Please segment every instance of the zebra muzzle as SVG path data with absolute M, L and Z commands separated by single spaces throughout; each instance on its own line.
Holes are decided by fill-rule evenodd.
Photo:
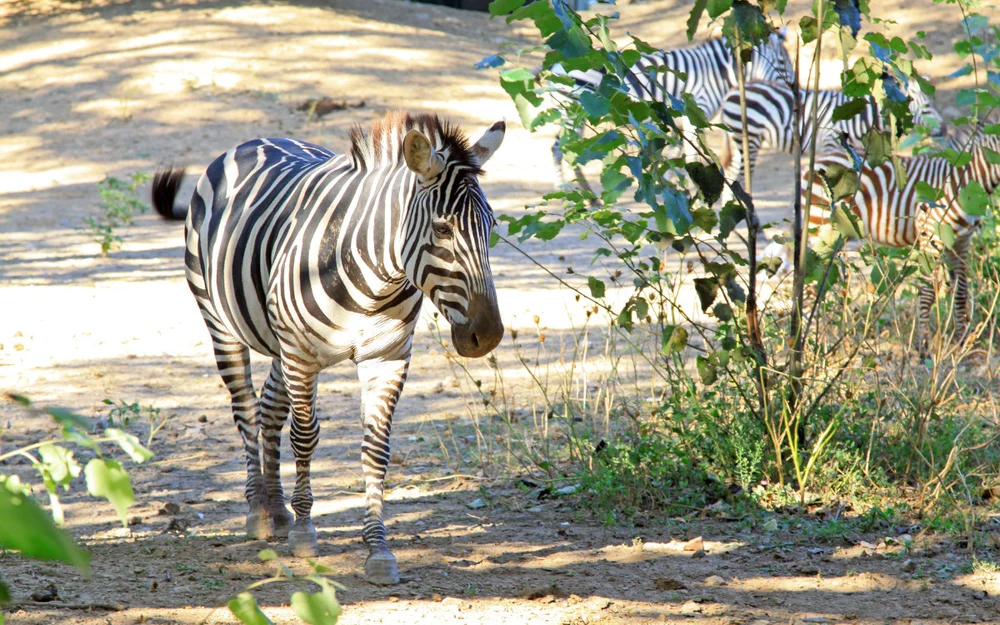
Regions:
M 501 341 L 504 331 L 498 308 L 494 302 L 490 302 L 484 305 L 470 307 L 468 315 L 468 322 L 464 324 L 453 324 L 451 333 L 453 345 L 462 357 L 476 358 L 484 356 L 493 350 Z

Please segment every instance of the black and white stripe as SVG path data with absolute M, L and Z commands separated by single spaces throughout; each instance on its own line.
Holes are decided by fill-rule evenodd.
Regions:
M 973 159 L 967 165 L 957 168 L 944 158 L 925 156 L 901 157 L 906 182 L 902 185 L 891 160 L 874 168 L 864 164 L 858 175 L 858 191 L 844 200 L 831 203 L 827 187 L 819 173 L 811 180 L 803 176 L 803 207 L 806 201 L 807 184 L 813 188 L 808 224 L 814 227 L 829 224 L 833 207 L 842 206 L 859 218 L 863 236 L 876 243 L 899 248 L 914 246 L 944 256 L 951 268 L 954 303 L 954 331 L 959 340 L 966 336 L 970 316 L 967 271 L 967 258 L 971 239 L 979 224 L 980 217 L 966 213 L 958 201 L 960 191 L 972 181 L 978 182 L 988 194 L 1000 186 L 1000 165 L 990 164 L 984 149 L 1000 152 L 1000 136 L 976 134 L 969 140 L 951 140 L 959 150 L 967 147 Z M 928 323 L 935 296 L 933 285 L 927 278 L 921 278 L 917 322 L 918 349 L 922 358 L 929 355 Z M 853 164 L 848 156 L 842 152 L 828 154 L 817 160 L 816 172 L 825 172 L 834 167 L 850 169 Z M 918 198 L 917 185 L 920 181 L 942 191 L 944 196 L 932 205 Z M 954 233 L 954 242 L 950 247 L 941 242 L 940 229 L 943 223 Z
M 263 538 L 286 534 L 296 555 L 315 555 L 318 543 L 311 517 L 310 460 L 320 435 L 315 405 L 318 372 L 348 358 L 356 363 L 362 390 L 362 460 L 366 483 L 366 510 L 363 535 L 370 552 L 365 569 L 370 582 L 398 583 L 397 563 L 388 548 L 382 514 L 383 482 L 390 455 L 389 438 L 392 415 L 407 373 L 415 324 L 425 294 L 451 323 L 453 344 L 461 356 L 482 357 L 498 344 L 503 333 L 488 257 L 488 243 L 495 219 L 478 181 L 482 166 L 502 142 L 506 125 L 498 121 L 472 146 L 458 129 L 429 116 L 390 115 L 376 123 L 369 135 L 356 128 L 350 154 L 338 155 L 322 147 L 290 139 L 263 139 L 246 142 L 218 157 L 200 178 L 187 213 L 185 262 L 188 282 L 210 332 L 219 370 L 231 395 L 234 417 L 243 441 L 247 464 L 248 536 Z M 297 476 L 291 500 L 294 522 L 286 509 L 279 474 L 280 429 L 291 413 L 291 440 Z M 180 178 L 177 172 L 160 172 L 153 183 L 154 206 L 169 218 Z M 258 402 L 250 375 L 249 349 L 272 357 L 272 366 Z
M 776 151 L 792 154 L 795 119 L 793 90 L 789 85 L 781 83 L 755 83 L 745 87 L 746 117 L 746 128 L 742 122 L 740 93 L 735 89 L 727 93 L 721 107 L 721 122 L 730 128 L 730 139 L 735 145 L 724 151 L 723 164 L 727 180 L 743 182 L 744 169 L 742 145 L 743 135 L 747 137 L 751 177 L 761 147 L 766 144 Z M 818 154 L 839 150 L 839 140 L 843 137 L 860 150 L 862 138 L 872 129 L 883 130 L 883 119 L 876 101 L 869 96 L 867 106 L 860 113 L 846 120 L 833 121 L 834 110 L 852 99 L 839 90 L 821 90 L 817 92 L 806 89 L 799 89 L 802 113 L 802 146 L 809 146 L 815 133 Z M 939 136 L 943 130 L 943 120 L 928 96 L 922 92 L 916 80 L 908 80 L 906 93 L 910 100 L 909 107 L 916 124 L 930 126 L 932 135 Z M 812 124 L 814 107 L 817 115 L 815 130 Z
M 643 55 L 628 71 L 623 86 L 631 97 L 641 101 L 660 102 L 672 107 L 684 93 L 689 93 L 709 120 L 717 115 L 726 94 L 738 85 L 736 59 L 726 38 L 717 36 L 693 48 L 665 50 Z M 789 82 L 793 77 L 792 63 L 783 42 L 783 33 L 772 33 L 765 43 L 754 48 L 749 62 L 745 68 L 745 83 L 751 83 L 762 81 Z M 605 76 L 605 72 L 596 70 L 582 72 L 573 70 L 565 74 L 576 80 L 576 89 L 567 92 L 564 85 L 554 85 L 561 96 L 576 98 L 581 90 L 596 90 Z M 684 116 L 679 124 L 687 139 L 684 143 L 684 154 L 689 159 L 693 159 L 698 151 L 691 145 L 694 129 Z M 562 153 L 559 139 L 553 147 L 553 154 L 557 169 L 561 169 Z M 579 135 L 578 128 L 568 136 Z M 559 67 L 553 69 L 554 73 L 562 73 Z

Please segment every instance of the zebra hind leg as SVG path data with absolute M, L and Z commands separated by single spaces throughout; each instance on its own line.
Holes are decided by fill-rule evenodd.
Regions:
M 929 324 L 930 312 L 936 298 L 935 288 L 931 279 L 921 277 L 918 298 L 918 307 L 916 323 L 916 339 L 918 343 L 918 356 L 921 361 L 929 359 L 931 355 L 930 348 Z
M 260 449 L 258 443 L 260 413 L 257 398 L 254 392 L 251 376 L 249 349 L 233 337 L 228 336 L 207 314 L 206 319 L 212 336 L 215 355 L 218 368 L 231 397 L 234 421 L 242 438 L 247 468 L 247 479 L 245 493 L 249 508 L 246 520 L 246 531 L 248 539 L 268 539 L 273 535 L 267 506 L 267 497 L 260 460 Z
M 295 521 L 288 534 L 289 543 L 294 555 L 300 557 L 314 557 L 318 549 L 317 533 L 311 517 L 311 510 L 313 502 L 310 480 L 310 468 L 311 458 L 319 439 L 319 425 L 315 412 L 316 371 L 297 371 L 288 366 L 289 359 L 283 359 L 282 375 L 289 400 L 292 420 L 290 436 L 290 440 L 296 463 L 296 482 L 291 501 Z
M 285 506 L 285 500 L 280 477 L 280 450 L 281 432 L 289 413 L 290 403 L 282 376 L 280 359 L 274 358 L 271 369 L 262 391 L 260 400 L 262 416 L 261 433 L 263 476 L 266 492 L 266 509 L 270 517 L 270 525 L 276 537 L 284 538 L 288 536 L 294 518 Z
M 388 548 L 383 517 L 383 498 L 384 480 L 390 457 L 390 447 L 389 440 L 392 416 L 406 378 L 409 362 L 407 357 L 403 359 L 384 361 L 378 360 L 364 361 L 358 364 L 358 373 L 362 388 L 362 413 L 364 433 L 362 448 L 362 462 L 366 486 L 366 511 L 364 520 L 363 539 L 370 552 L 365 564 L 365 578 L 372 584 L 389 585 L 399 583 L 399 573 L 396 559 Z

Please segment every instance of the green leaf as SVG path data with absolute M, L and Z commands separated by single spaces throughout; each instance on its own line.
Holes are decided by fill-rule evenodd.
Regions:
M 506 15 L 523 6 L 526 0 L 493 0 L 489 6 L 489 11 L 492 16 Z
M 714 19 L 726 12 L 730 10 L 733 4 L 733 0 L 708 0 L 707 8 L 710 18 Z
M 605 297 L 605 284 L 600 280 L 592 276 L 588 277 L 588 284 L 592 297 L 599 299 Z
M 716 318 L 723 322 L 730 322 L 734 317 L 732 309 L 730 305 L 723 302 L 720 302 L 713 307 L 713 313 Z M 780 259 L 776 259 L 781 263 Z
M 96 497 L 105 497 L 115 509 L 124 527 L 127 527 L 127 510 L 135 499 L 128 474 L 117 461 L 95 458 L 88 463 L 84 471 L 89 492 Z
M 534 81 L 534 76 L 527 68 L 509 68 L 501 71 L 499 75 L 502 82 L 522 82 L 526 81 L 530 83 Z
M 979 182 L 975 180 L 970 180 L 959 192 L 958 202 L 963 211 L 970 216 L 981 217 L 985 215 L 989 202 L 989 196 Z
M 718 295 L 719 285 L 719 280 L 714 277 L 709 278 L 695 278 L 694 281 L 695 288 L 703 311 L 707 312 L 713 305 Z
M 667 355 L 681 351 L 686 347 L 689 334 L 687 330 L 681 326 L 666 326 L 663 331 L 662 352 Z
M 718 377 L 715 367 L 710 361 L 709 359 L 699 354 L 696 359 L 697 369 L 700 377 L 704 385 L 710 386 L 717 381 Z
M 714 204 L 720 197 L 725 184 L 725 179 L 722 171 L 713 165 L 707 165 L 697 161 L 689 162 L 684 165 L 686 171 L 698 188 L 702 195 L 706 203 L 710 206 Z
M 698 30 L 702 14 L 704 13 L 708 0 L 695 0 L 687 21 L 687 28 L 686 32 L 688 41 L 692 41 L 695 34 Z
M 72 450 L 58 445 L 46 444 L 39 448 L 39 452 L 43 464 L 54 481 L 68 487 L 69 482 L 80 474 L 81 468 L 74 458 Z
M 690 93 L 684 92 L 681 98 L 684 104 L 684 113 L 695 128 L 707 128 L 710 124 L 705 114 L 700 108 Z
M 719 217 L 719 235 L 720 239 L 724 239 L 728 237 L 738 224 L 745 219 L 746 211 L 738 202 L 730 201 L 720 210 Z
M 833 122 L 850 119 L 863 112 L 869 106 L 869 101 L 864 98 L 856 98 L 841 104 L 834 108 L 831 118 Z
M 121 448 L 124 452 L 130 456 L 133 461 L 140 464 L 152 458 L 154 454 L 142 444 L 136 436 L 115 428 L 107 428 L 106 435 Z
M 583 91 L 580 95 L 579 102 L 592 121 L 597 119 L 608 113 L 611 107 L 611 102 L 606 98 L 598 94 L 591 91 Z
M 916 181 L 915 188 L 919 200 L 925 202 L 932 204 L 936 204 L 944 195 L 943 191 L 933 187 L 925 181 Z
M 272 621 L 262 612 L 255 599 L 250 592 L 244 591 L 232 598 L 227 604 L 229 609 L 238 620 L 246 625 L 274 625 Z
M 0 545 L 4 548 L 19 551 L 26 557 L 38 560 L 63 562 L 73 566 L 86 575 L 90 573 L 89 556 L 73 542 L 69 535 L 55 526 L 47 513 L 21 488 L 19 480 L 14 476 L 0 476 L 0 517 L 3 521 L 0 525 Z
M 278 556 L 275 550 L 269 548 L 261 550 L 258 554 L 258 558 L 262 561 L 267 562 L 267 561 L 276 560 Z
M 935 233 L 941 241 L 947 248 L 951 249 L 954 247 L 955 239 L 955 230 L 948 224 L 943 222 L 936 225 L 934 229 Z
M 295 592 L 291 597 L 291 604 L 296 613 L 302 620 L 311 625 L 335 625 L 342 610 L 336 597 L 335 590 L 325 578 L 310 578 L 323 588 L 320 592 L 310 594 L 302 591 Z

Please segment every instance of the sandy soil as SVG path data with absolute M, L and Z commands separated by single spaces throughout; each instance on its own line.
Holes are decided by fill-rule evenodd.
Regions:
M 222 604 L 233 593 L 271 571 L 254 557 L 263 545 L 243 542 L 242 458 L 204 328 L 182 278 L 181 228 L 144 215 L 122 233 L 125 247 L 103 259 L 81 220 L 98 214 L 98 181 L 178 163 L 197 173 L 218 153 L 250 137 L 289 135 L 344 149 L 349 128 L 394 108 L 442 113 L 475 133 L 502 116 L 512 123 L 505 144 L 491 163 L 485 189 L 497 211 L 516 214 L 552 188 L 551 134 L 527 134 L 492 71 L 475 71 L 473 62 L 526 34 L 488 16 L 390 0 L 276 3 L 219 1 L 59 2 L 7 0 L 0 10 L 0 387 L 89 416 L 107 417 L 105 398 L 154 406 L 173 418 L 154 441 L 155 461 L 131 469 L 137 495 L 134 526 L 123 530 L 109 507 L 81 494 L 80 484 L 65 498 L 68 527 L 94 556 L 95 575 L 85 580 L 63 566 L 28 563 L 9 553 L 0 554 L 0 574 L 22 598 L 53 582 L 65 603 L 121 603 L 120 612 L 27 606 L 6 610 L 8 623 L 232 623 Z M 363 582 L 357 381 L 348 366 L 326 372 L 319 391 L 324 434 L 314 465 L 315 516 L 321 537 L 321 560 L 345 586 L 343 623 L 771 623 L 997 622 L 998 577 L 964 572 L 968 554 L 947 541 L 921 540 L 909 554 L 875 534 L 827 544 L 780 521 L 775 532 L 740 522 L 677 520 L 652 528 L 607 528 L 562 499 L 537 500 L 454 459 L 473 455 L 482 441 L 470 440 L 468 395 L 422 323 L 406 393 L 397 413 L 387 511 L 391 540 L 405 581 L 396 588 L 378 588 Z M 529 348 L 538 348 L 538 335 L 524 339 L 538 314 L 554 359 L 585 317 L 583 307 L 515 251 L 502 245 L 494 251 L 494 269 L 505 319 Z M 927 30 L 931 50 L 940 55 L 931 73 L 941 77 L 960 65 L 948 42 L 959 33 L 953 6 L 903 11 L 903 1 L 884 3 L 898 30 Z M 629 29 L 656 46 L 682 45 L 687 2 L 658 2 L 624 7 L 619 36 Z M 767 220 L 784 218 L 792 182 L 780 176 L 787 158 L 765 158 L 756 191 Z M 6 402 L 0 405 L 3 450 L 39 440 L 55 431 L 49 423 Z M 548 244 L 527 246 L 538 260 L 558 270 L 589 264 L 592 243 L 570 233 Z M 285 587 L 260 593 L 275 622 L 294 622 Z M 353 105 L 316 120 L 298 109 L 304 101 L 321 95 Z M 515 362 L 513 346 L 507 339 L 497 354 L 503 366 Z M 954 82 L 940 84 L 939 105 L 953 100 Z M 704 536 L 704 552 L 685 551 L 683 541 Z M 493 378 L 484 362 L 469 363 L 474 376 Z M 188 527 L 185 533 L 166 531 L 175 518 Z M 533 405 L 527 392 L 515 401 L 527 412 Z M 13 462 L 9 469 L 30 476 L 30 468 Z M 512 366 L 510 384 L 527 386 Z

